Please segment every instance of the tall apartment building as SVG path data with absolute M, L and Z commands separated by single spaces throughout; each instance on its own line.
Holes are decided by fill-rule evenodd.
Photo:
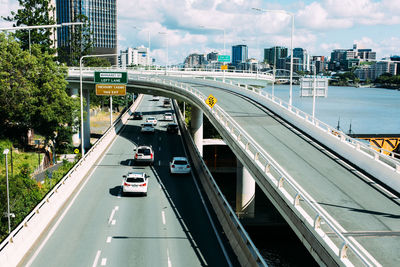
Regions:
M 247 61 L 248 57 L 248 49 L 247 45 L 234 45 L 236 46 L 232 46 L 232 65 L 236 66 Z
M 288 55 L 288 48 L 284 47 L 276 46 L 273 47 L 264 49 L 264 61 L 269 64 L 278 66 L 277 65 L 278 61 L 281 58 L 286 58 Z
M 355 74 L 359 79 L 363 81 L 368 79 L 370 80 L 374 80 L 380 76 L 385 73 L 389 73 L 393 75 L 395 75 L 400 74 L 400 62 L 386 60 L 384 61 L 379 61 L 372 65 L 365 65 L 355 70 Z
M 217 61 L 218 59 L 218 57 L 219 53 L 217 52 L 211 52 L 207 54 L 207 61 L 210 62 Z
M 294 66 L 294 70 L 295 69 L 302 71 L 310 71 L 310 55 L 308 54 L 306 49 L 300 48 L 294 48 L 293 51 L 294 60 L 296 58 L 300 59 L 299 60 L 299 64 L 298 66 Z
M 187 68 L 192 68 L 205 67 L 206 63 L 206 59 L 204 54 L 199 54 L 195 53 L 193 54 L 189 54 L 191 55 L 187 56 L 184 62 L 184 67 Z
M 93 38 L 93 49 L 92 54 L 117 54 L 117 9 L 116 0 L 56 0 L 57 23 L 72 22 L 76 21 L 79 15 L 84 15 L 88 18 L 90 26 L 88 30 Z M 73 27 L 62 27 L 58 32 L 58 46 L 65 49 L 67 51 L 71 49 L 70 44 Z M 113 66 L 117 64 L 117 56 L 108 58 Z
M 120 52 L 119 61 L 119 65 L 122 66 L 147 66 L 151 65 L 151 60 L 149 50 L 149 48 L 142 46 L 135 48 L 127 48 L 125 51 L 121 50 Z

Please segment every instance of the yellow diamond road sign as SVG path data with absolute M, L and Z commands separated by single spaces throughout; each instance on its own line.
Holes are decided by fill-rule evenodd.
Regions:
M 205 100 L 206 104 L 210 106 L 210 108 L 214 108 L 212 107 L 216 104 L 217 100 L 214 96 L 210 94 L 206 100 L 206 102 Z

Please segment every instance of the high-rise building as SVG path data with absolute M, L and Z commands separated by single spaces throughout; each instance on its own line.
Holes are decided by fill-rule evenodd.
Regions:
M 135 48 L 128 48 L 124 51 L 120 51 L 119 61 L 119 65 L 122 66 L 147 66 L 151 65 L 151 59 L 149 55 L 149 48 L 142 46 Z
M 299 64 L 301 65 L 297 66 L 294 66 L 294 70 L 295 69 L 302 71 L 308 71 L 310 70 L 309 59 L 309 54 L 308 54 L 306 49 L 300 48 L 294 48 L 293 51 L 294 60 L 296 58 L 300 59 Z
M 184 67 L 187 68 L 193 68 L 204 67 L 206 64 L 206 62 L 204 54 L 199 54 L 193 53 L 195 54 L 191 54 L 185 58 Z
M 56 0 L 57 22 L 59 24 L 66 22 L 72 22 L 77 21 L 80 15 L 85 15 L 88 19 L 90 29 L 84 29 L 88 30 L 93 38 L 93 49 L 92 54 L 117 54 L 117 11 L 116 0 Z M 58 46 L 64 49 L 68 52 L 71 48 L 70 45 L 73 27 L 63 27 L 57 31 L 58 37 Z M 117 56 L 108 58 L 113 66 L 117 63 Z
M 237 66 L 238 64 L 246 62 L 248 58 L 248 49 L 247 45 L 234 45 L 236 46 L 232 46 L 232 65 Z
M 217 52 L 211 52 L 207 54 L 207 60 L 208 62 L 217 61 L 218 59 L 218 57 L 219 53 Z
M 273 47 L 264 49 L 264 61 L 269 64 L 275 65 L 277 66 L 278 61 L 280 58 L 284 58 L 288 57 L 288 48 L 284 47 L 276 46 Z
M 360 65 L 360 62 L 369 61 L 376 61 L 376 52 L 374 52 L 370 49 L 358 49 L 357 44 L 354 44 L 352 49 L 336 49 L 331 53 L 330 68 L 332 70 L 337 70 L 341 69 L 346 70 L 350 69 L 352 67 Z

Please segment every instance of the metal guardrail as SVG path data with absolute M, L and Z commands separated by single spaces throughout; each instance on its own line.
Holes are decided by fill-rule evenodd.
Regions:
M 231 137 L 236 140 L 247 156 L 256 163 L 257 168 L 263 172 L 267 180 L 280 194 L 292 208 L 297 215 L 303 218 L 309 229 L 327 245 L 343 264 L 349 266 L 362 264 L 368 266 L 381 266 L 353 237 L 347 238 L 341 233 L 345 231 L 317 202 L 302 189 L 292 177 L 284 171 L 282 167 L 251 138 L 248 133 L 244 130 L 221 108 L 216 104 L 212 110 L 205 104 L 206 96 L 196 89 L 186 84 L 164 79 L 148 77 L 140 77 L 140 80 L 145 80 L 175 87 L 190 93 L 196 97 L 205 110 L 209 110 L 215 117 L 225 128 Z M 334 236 L 335 238 L 328 237 L 328 233 Z M 279 99 L 279 103 L 283 104 L 283 101 Z M 274 98 L 276 102 L 278 98 Z
M 284 108 L 288 111 L 309 123 L 322 130 L 326 133 L 337 138 L 342 142 L 346 143 L 353 146 L 356 150 L 362 151 L 369 154 L 376 160 L 380 161 L 384 164 L 389 166 L 393 168 L 398 172 L 400 172 L 400 154 L 390 151 L 368 144 L 359 141 L 347 135 L 341 131 L 313 117 L 309 114 L 293 106 L 279 98 L 276 97 L 267 92 L 255 87 L 229 81 L 230 82 L 225 81 L 225 83 L 231 85 L 241 87 L 247 89 L 252 92 L 273 102 Z M 388 154 L 386 156 L 384 152 Z

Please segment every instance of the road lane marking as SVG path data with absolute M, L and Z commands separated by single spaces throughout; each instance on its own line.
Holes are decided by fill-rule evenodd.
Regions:
M 101 265 L 101 266 L 105 266 L 107 261 L 107 258 L 102 258 Z
M 159 147 L 159 151 L 161 151 L 161 147 Z
M 99 249 L 96 254 L 95 260 L 94 261 L 92 267 L 96 267 L 97 265 L 97 263 L 99 259 L 101 252 Z
M 115 214 L 115 213 L 119 208 L 119 206 L 115 206 L 111 213 L 110 218 L 109 216 L 108 224 L 112 223 L 113 225 L 115 224 L 115 220 L 113 220 L 113 218 Z
M 166 212 L 162 211 L 162 219 L 164 226 L 166 224 L 165 213 Z
M 113 220 L 111 224 L 114 225 L 116 224 L 116 220 Z
M 111 243 L 112 237 L 110 236 L 108 236 L 106 242 L 107 243 Z
M 167 255 L 168 263 L 168 267 L 172 267 L 171 258 L 170 260 L 169 251 L 167 248 Z
M 159 137 L 159 141 L 163 140 L 161 139 L 163 138 Z
M 161 160 L 159 160 L 158 165 L 161 166 Z

